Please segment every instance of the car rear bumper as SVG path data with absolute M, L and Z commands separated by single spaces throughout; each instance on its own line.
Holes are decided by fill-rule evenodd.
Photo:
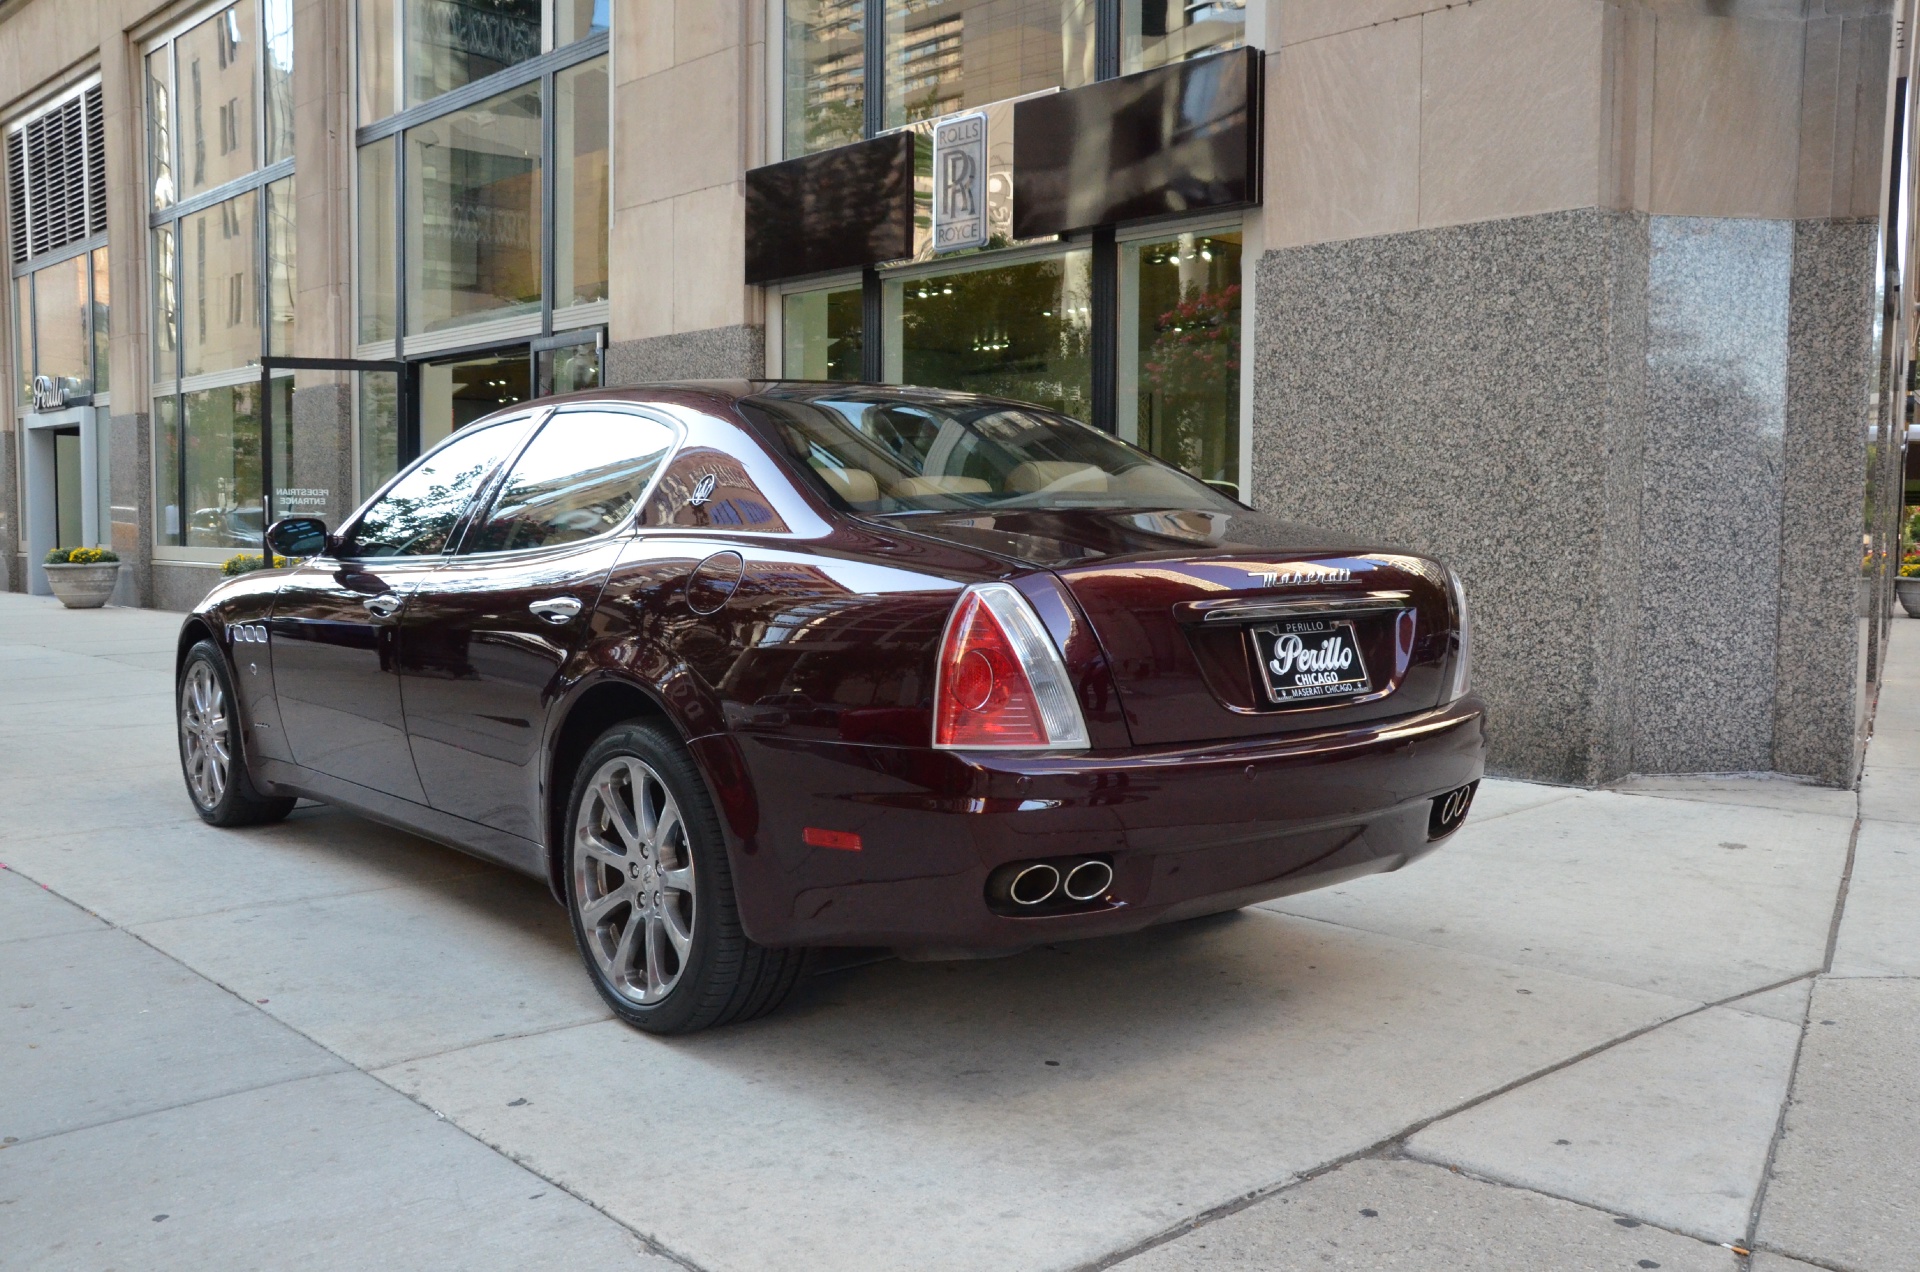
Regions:
M 1428 837 L 1434 798 L 1481 779 L 1486 753 L 1483 704 L 1470 696 L 1446 708 L 1343 730 L 1273 739 L 1051 756 L 878 747 L 742 733 L 701 739 L 694 748 L 722 797 L 743 920 L 753 939 L 769 945 L 884 945 L 931 952 L 989 951 L 1119 932 L 1238 907 L 1366 874 L 1397 869 L 1439 845 Z M 1092 912 L 1014 918 L 988 909 L 986 876 L 1007 862 L 1103 853 L 1114 865 L 1113 904 Z M 802 835 L 808 827 L 860 836 L 858 851 L 809 846 Z

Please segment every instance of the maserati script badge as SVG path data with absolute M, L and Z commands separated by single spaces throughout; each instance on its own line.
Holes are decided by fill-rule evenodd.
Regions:
M 1272 572 L 1264 572 L 1257 575 L 1261 586 L 1274 587 L 1295 585 L 1339 583 L 1350 581 L 1352 577 L 1351 569 L 1327 567 L 1312 569 L 1296 569 Z

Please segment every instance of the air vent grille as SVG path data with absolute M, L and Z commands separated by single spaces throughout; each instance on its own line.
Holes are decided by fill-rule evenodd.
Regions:
M 7 136 L 7 166 L 10 254 L 16 264 L 106 231 L 104 121 L 101 89 L 96 85 L 15 127 Z

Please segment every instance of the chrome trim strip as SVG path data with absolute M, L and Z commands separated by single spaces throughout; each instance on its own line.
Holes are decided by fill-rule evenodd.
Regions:
M 1412 602 L 1412 591 L 1392 590 L 1333 597 L 1308 597 L 1280 600 L 1249 598 L 1185 603 L 1176 607 L 1176 617 L 1183 622 L 1219 623 L 1284 618 L 1391 611 L 1408 608 Z

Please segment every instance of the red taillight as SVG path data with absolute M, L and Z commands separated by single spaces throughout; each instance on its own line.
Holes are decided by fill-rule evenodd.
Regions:
M 960 611 L 949 625 L 940 660 L 940 692 L 936 710 L 935 745 L 946 747 L 1046 747 L 1049 741 L 1032 686 L 1005 628 L 976 592 L 963 598 Z

